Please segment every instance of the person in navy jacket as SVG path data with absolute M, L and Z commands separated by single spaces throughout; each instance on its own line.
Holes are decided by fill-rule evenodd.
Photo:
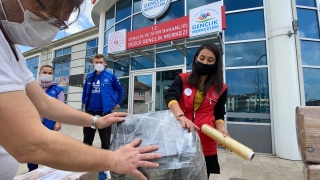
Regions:
M 82 99 L 82 103 L 86 112 L 92 115 L 96 115 L 103 116 L 107 114 L 111 113 L 111 110 L 115 110 L 119 108 L 124 96 L 124 91 L 117 78 L 115 75 L 105 70 L 106 62 L 104 56 L 100 54 L 94 55 L 93 63 L 95 71 L 87 74 L 85 82 L 83 89 Z M 98 129 L 99 134 L 101 141 L 101 149 L 108 149 L 110 144 L 111 126 L 103 129 Z M 90 127 L 84 127 L 83 129 L 84 137 L 83 142 L 91 146 L 93 142 L 96 130 Z

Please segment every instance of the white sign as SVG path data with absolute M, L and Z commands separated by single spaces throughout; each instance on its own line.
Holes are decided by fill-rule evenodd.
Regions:
M 189 13 L 190 33 L 190 37 L 201 35 L 205 34 L 219 31 L 220 33 L 222 30 L 222 24 L 221 5 L 222 7 L 221 0 L 217 2 L 213 3 L 202 6 L 197 8 L 191 9 L 190 9 Z
M 126 29 L 122 29 L 122 30 L 117 31 L 109 34 L 108 37 L 108 53 L 111 53 L 121 51 L 125 51 L 126 49 L 126 36 L 127 32 Z
M 141 4 L 141 8 L 142 14 L 146 17 L 150 19 L 154 19 L 159 17 L 164 14 L 167 10 L 170 4 L 171 0 L 142 0 Z

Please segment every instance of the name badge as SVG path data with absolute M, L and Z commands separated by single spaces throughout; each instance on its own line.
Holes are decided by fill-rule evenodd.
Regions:
M 190 96 L 192 94 L 192 90 L 190 88 L 186 88 L 184 91 L 184 93 L 186 96 Z

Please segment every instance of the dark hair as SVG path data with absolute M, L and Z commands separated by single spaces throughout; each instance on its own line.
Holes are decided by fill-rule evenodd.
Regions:
M 207 91 L 209 90 L 211 86 L 216 84 L 216 90 L 218 94 L 221 94 L 223 83 L 223 76 L 222 63 L 223 65 L 222 58 L 222 54 L 219 49 L 215 44 L 209 43 L 207 43 L 200 46 L 194 56 L 192 64 L 192 71 L 188 79 L 188 83 L 191 85 L 196 87 L 196 88 L 201 90 L 203 92 L 203 96 L 206 96 Z M 198 54 L 204 49 L 210 50 L 215 56 L 216 60 L 214 67 L 214 71 L 212 73 L 208 74 L 206 79 L 202 88 L 200 89 L 200 83 L 201 83 L 200 78 L 201 75 L 198 74 L 196 70 L 196 63 Z
M 101 54 L 96 54 L 93 59 L 92 61 L 95 61 L 93 60 L 97 58 L 98 59 L 103 58 L 103 59 L 106 63 L 105 57 Z
M 43 15 L 48 18 L 49 17 L 55 16 L 58 11 L 61 11 L 61 14 L 65 13 L 76 12 L 77 10 L 77 16 L 76 20 L 79 17 L 81 9 L 81 5 L 83 4 L 84 0 L 50 0 L 49 2 L 48 0 L 48 5 L 46 5 L 46 9 L 44 11 L 37 3 L 37 6 L 39 6 L 39 9 L 42 14 Z M 70 23 L 71 25 L 74 21 Z
M 39 73 L 40 73 L 43 68 L 47 67 L 52 69 L 54 73 L 54 69 L 53 66 L 49 65 L 44 65 L 40 68 Z

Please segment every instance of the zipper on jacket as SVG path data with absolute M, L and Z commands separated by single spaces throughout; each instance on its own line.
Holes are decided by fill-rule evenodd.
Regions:
M 210 105 L 212 105 L 212 102 L 217 102 L 217 101 L 207 96 L 205 97 L 208 98 L 210 102 Z
M 202 105 L 205 99 L 205 97 L 202 102 L 196 111 L 195 109 L 194 111 L 194 105 L 195 97 L 196 93 L 195 92 L 193 99 L 193 108 L 194 112 L 192 121 L 193 123 L 196 115 L 196 112 L 199 108 L 200 110 L 200 108 Z M 211 100 L 210 103 L 211 105 Z M 207 97 L 207 96 L 206 95 L 206 97 Z

